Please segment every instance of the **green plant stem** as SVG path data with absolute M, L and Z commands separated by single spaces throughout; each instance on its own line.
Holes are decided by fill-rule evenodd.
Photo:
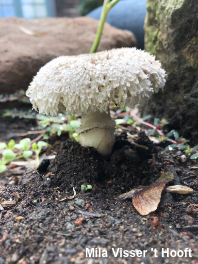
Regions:
M 73 116 L 69 116 L 69 121 L 68 119 L 69 123 L 69 125 L 71 121 L 76 120 L 76 116 L 74 114 Z M 73 138 L 72 136 L 74 132 L 74 131 L 69 130 L 69 137 L 73 142 Z
M 36 151 L 35 150 L 36 156 L 36 161 L 38 167 L 39 165 L 39 153 L 38 155 Z
M 110 2 L 110 0 L 104 0 L 103 8 L 102 11 L 100 19 L 99 24 L 96 35 L 94 42 L 91 49 L 89 53 L 92 54 L 90 53 L 95 53 L 97 51 L 98 45 L 99 45 L 102 33 L 105 21 L 106 21 L 106 16 L 107 18 L 108 13 L 112 7 L 116 5 L 119 1 L 120 0 L 114 0 Z
M 74 120 L 76 120 L 76 116 L 74 114 L 73 116 L 69 116 L 69 123 Z
M 99 44 L 100 42 L 101 37 L 104 26 L 105 20 L 106 22 L 106 18 L 108 14 L 108 13 L 112 7 L 116 5 L 119 1 L 120 0 L 112 0 L 110 3 L 110 0 L 104 0 L 103 7 L 100 19 L 99 24 L 97 31 L 96 36 L 91 49 L 89 53 L 91 54 L 96 52 Z M 75 116 L 69 116 L 69 124 L 71 120 L 76 120 Z M 69 131 L 69 138 L 72 139 L 73 131 Z
M 16 156 L 14 160 L 16 160 L 24 157 L 22 156 L 24 155 L 18 155 L 20 156 Z

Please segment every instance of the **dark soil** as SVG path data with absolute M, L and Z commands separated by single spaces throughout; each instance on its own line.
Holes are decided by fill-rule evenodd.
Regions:
M 56 149 L 58 153 L 54 161 L 43 161 L 37 171 L 27 171 L 21 176 L 7 175 L 4 179 L 6 183 L 1 188 L 1 201 L 15 201 L 14 205 L 5 207 L 0 213 L 0 263 L 16 263 L 21 264 L 37 263 L 41 264 L 48 263 L 64 264 L 69 263 L 154 263 L 158 264 L 165 263 L 198 263 L 198 173 L 197 164 L 189 159 L 183 164 L 180 158 L 183 153 L 179 151 L 169 152 L 164 151 L 163 145 L 154 145 L 143 132 L 140 132 L 137 143 L 148 147 L 149 149 L 136 148 L 128 141 L 125 132 L 118 136 L 111 156 L 103 157 L 91 148 L 83 148 L 78 143 L 60 138 L 55 139 L 51 142 L 52 146 L 48 149 L 48 153 Z M 191 195 L 184 195 L 164 193 L 157 211 L 142 217 L 133 206 L 131 200 L 121 201 L 117 199 L 120 194 L 140 185 L 148 185 L 154 182 L 160 175 L 160 171 L 171 171 L 174 175 L 174 184 L 180 184 L 188 186 L 195 190 Z M 182 253 L 187 248 L 192 249 L 192 258 L 188 252 L 182 257 L 168 257 L 163 253 L 162 248 Z M 139 250 L 135 257 L 114 256 L 112 248 L 116 251 L 120 248 L 124 250 Z M 108 254 L 108 258 L 97 255 L 90 257 L 86 257 L 86 248 L 95 248 L 95 253 L 99 252 L 99 248 Z M 92 185 L 92 190 L 86 191 L 81 191 L 81 185 Z M 145 256 L 141 255 L 142 250 L 147 250 Z M 72 198 L 75 189 L 76 196 Z

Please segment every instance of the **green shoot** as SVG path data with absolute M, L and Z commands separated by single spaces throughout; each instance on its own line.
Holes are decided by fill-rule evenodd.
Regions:
M 90 51 L 90 53 L 94 53 L 96 52 L 99 45 L 103 29 L 105 21 L 109 11 L 110 11 L 112 7 L 116 5 L 119 1 L 120 0 L 114 0 L 110 2 L 110 0 L 104 0 L 103 8 L 100 19 L 99 24 L 96 35 L 94 42 Z
M 81 191 L 85 191 L 90 190 L 92 189 L 92 185 L 81 185 Z
M 43 141 L 39 141 L 38 143 L 34 143 L 32 144 L 32 148 L 36 155 L 36 158 L 37 166 L 39 166 L 39 155 L 41 151 L 42 147 L 49 145 L 47 143 Z

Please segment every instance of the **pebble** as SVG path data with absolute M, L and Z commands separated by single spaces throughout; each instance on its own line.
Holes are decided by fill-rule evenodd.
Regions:
M 12 256 L 11 260 L 12 262 L 16 262 L 19 258 L 19 257 L 15 252 Z
M 69 210 L 72 211 L 74 211 L 75 208 L 73 206 L 69 206 Z
M 78 199 L 75 201 L 75 205 L 76 204 L 81 207 L 84 207 L 85 203 L 86 202 L 82 199 Z
M 70 255 L 68 254 L 73 255 L 77 253 L 77 250 L 75 249 L 67 249 L 64 251 L 65 255 Z
M 120 224 L 122 222 L 120 220 L 116 219 L 114 219 L 115 223 L 116 224 Z
M 187 159 L 185 155 L 183 155 L 179 158 L 181 158 L 181 160 L 183 163 L 186 162 L 186 158 Z
M 68 230 L 74 228 L 74 225 L 68 222 L 66 225 L 66 230 Z
M 0 257 L 0 264 L 4 264 L 5 263 L 4 259 Z
M 169 217 L 169 213 L 165 212 L 164 214 L 163 212 L 163 216 L 164 218 L 168 218 Z
M 169 193 L 165 193 L 164 195 L 163 193 L 160 204 L 163 206 L 167 203 L 168 203 L 172 204 L 174 201 L 173 196 Z
M 94 246 L 95 244 L 95 246 L 99 246 L 106 247 L 109 241 L 110 240 L 108 240 L 104 238 L 93 238 L 90 242 L 90 244 Z

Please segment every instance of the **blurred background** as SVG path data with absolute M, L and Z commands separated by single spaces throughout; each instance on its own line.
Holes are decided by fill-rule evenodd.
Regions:
M 57 16 L 60 17 L 65 16 L 72 17 L 76 17 L 80 15 L 86 15 L 90 11 L 99 6 L 103 4 L 103 0 L 92 1 L 64 0 L 0 0 L 0 17 L 10 17 L 14 16 L 19 17 L 23 17 L 29 19 L 36 18 L 53 17 Z
M 22 17 L 28 19 L 38 18 L 55 17 L 72 17 L 87 16 L 99 20 L 100 16 L 102 10 L 103 0 L 0 0 L 0 17 L 6 18 L 15 16 L 16 17 Z M 109 13 L 106 20 L 109 24 L 119 29 L 126 30 L 133 32 L 136 38 L 137 42 L 137 48 L 144 49 L 144 31 L 143 27 L 146 13 L 146 0 L 121 0 Z

